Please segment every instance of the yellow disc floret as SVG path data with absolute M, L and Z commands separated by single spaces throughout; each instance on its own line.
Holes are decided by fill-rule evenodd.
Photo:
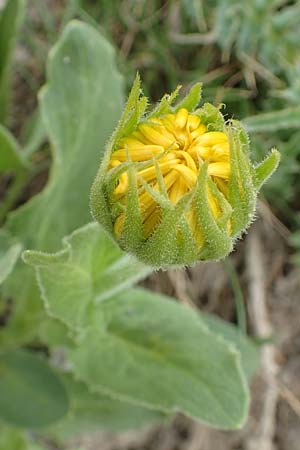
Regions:
M 174 205 L 188 192 L 193 189 L 197 181 L 200 166 L 207 160 L 208 166 L 208 173 L 221 193 L 227 198 L 228 194 L 228 184 L 230 173 L 229 150 L 229 144 L 227 136 L 224 132 L 214 131 L 209 131 L 196 114 L 192 114 L 182 107 L 177 113 L 164 115 L 159 118 L 151 118 L 145 123 L 140 124 L 132 134 L 122 139 L 118 147 L 112 154 L 109 167 L 114 168 L 125 162 L 135 162 L 140 207 L 144 229 L 144 236 L 148 237 L 155 229 L 161 218 L 161 209 L 153 197 L 145 187 L 146 182 L 153 190 L 161 191 L 161 180 L 163 180 L 164 189 L 169 199 Z M 128 173 L 125 169 L 119 177 L 113 194 L 125 207 L 128 190 Z M 201 244 L 202 237 L 197 224 L 197 214 L 192 206 L 185 214 L 195 240 Z M 207 185 L 207 191 L 210 207 L 213 214 L 216 218 L 220 212 L 218 201 Z M 114 224 L 115 232 L 118 236 L 122 232 L 125 216 L 122 212 L 117 217 Z

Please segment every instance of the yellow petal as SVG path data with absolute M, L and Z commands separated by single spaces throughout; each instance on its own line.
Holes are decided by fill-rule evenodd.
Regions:
M 214 131 L 212 132 L 207 132 L 201 135 L 197 140 L 198 143 L 203 145 L 207 144 L 211 146 L 215 145 L 216 144 L 220 144 L 226 142 L 228 142 L 228 139 L 225 133 L 221 132 Z
M 161 120 L 161 121 L 167 130 L 172 134 L 176 133 L 175 132 L 175 115 L 173 114 L 168 114 L 164 116 L 163 116 Z
M 209 175 L 219 177 L 224 179 L 228 179 L 230 174 L 230 167 L 229 163 L 223 162 L 213 162 L 215 163 L 210 163 L 208 166 L 208 173 Z
M 184 159 L 186 163 L 186 165 L 196 172 L 198 170 L 194 160 L 190 154 L 185 151 L 179 150 L 177 151 L 172 152 L 177 156 Z
M 155 124 L 153 128 L 160 133 L 171 140 L 173 142 L 175 138 L 174 131 L 173 129 L 171 130 L 168 129 L 168 127 L 166 127 L 162 120 L 155 118 L 154 118 L 149 121 L 149 125 L 151 126 L 151 122 Z
M 140 207 L 144 210 L 144 214 L 146 214 L 147 210 L 156 203 L 152 196 L 146 191 L 143 189 L 142 193 L 139 196 Z M 165 187 L 167 191 L 171 188 L 171 187 L 178 179 L 178 173 L 173 170 L 167 174 L 164 178 Z M 152 187 L 153 190 L 159 191 L 159 185 L 157 181 Z
M 211 158 L 211 157 L 213 153 L 211 149 L 211 147 L 207 146 L 208 147 L 197 145 L 194 146 L 194 145 L 190 147 L 189 152 L 197 162 L 198 158 L 199 157 L 204 160 Z
M 114 231 L 117 236 L 119 236 L 122 232 L 125 221 L 125 214 L 123 213 L 121 213 L 117 218 L 114 224 Z
M 191 132 L 192 132 L 198 128 L 200 126 L 201 120 L 199 116 L 193 115 L 190 114 L 188 117 L 187 124 L 186 126 L 188 131 Z
M 192 140 L 196 139 L 200 136 L 202 136 L 205 132 L 206 134 L 207 128 L 204 124 L 200 124 L 197 128 L 190 133 L 191 138 Z
M 218 216 L 219 216 L 220 212 L 217 200 L 215 198 L 212 194 L 208 187 L 207 189 L 208 199 L 208 200 L 210 208 L 212 213 L 215 218 Z
M 129 150 L 137 148 L 139 148 L 143 145 L 147 145 L 145 143 L 138 139 L 133 138 L 129 137 L 131 138 L 127 137 L 129 138 L 125 138 L 120 141 L 120 147 L 123 148 L 128 148 Z M 114 156 L 115 152 L 114 152 L 112 156 Z
M 119 178 L 119 183 L 115 189 L 114 192 L 115 195 L 125 194 L 127 192 L 128 188 L 128 176 L 127 172 L 124 172 Z
M 229 192 L 228 184 L 222 179 L 218 177 L 214 178 L 214 180 L 216 183 L 218 188 L 223 194 L 226 198 L 228 198 Z
M 169 198 L 172 203 L 177 204 L 177 203 L 187 191 L 186 185 L 182 178 L 180 177 L 172 186 L 170 190 L 169 191 Z
M 192 207 L 188 212 L 187 210 L 186 217 L 188 222 L 194 239 L 198 245 L 202 245 L 204 240 L 203 235 L 200 228 L 198 224 L 196 211 L 194 207 Z
M 177 147 L 178 149 L 178 144 L 176 144 L 175 139 L 170 139 L 172 138 L 167 137 L 159 131 L 159 127 L 155 127 L 145 124 L 143 124 L 139 126 L 139 130 L 145 138 L 153 144 L 162 146 L 166 149 L 172 148 L 173 149 Z
M 151 214 L 147 218 L 144 222 L 144 235 L 147 239 L 155 229 L 159 223 L 161 218 L 160 208 L 156 205 L 156 206 Z
M 145 181 L 150 181 L 157 177 L 157 173 L 155 165 L 150 167 L 142 170 L 137 173 L 141 176 L 142 176 Z M 176 164 L 180 162 L 180 160 L 178 159 L 172 159 L 161 163 L 159 160 L 159 167 L 163 175 L 167 174 L 174 166 Z
M 131 134 L 131 138 L 132 138 L 139 141 L 143 144 L 148 144 L 152 142 L 149 142 L 145 136 L 138 130 L 140 129 L 138 129 Z
M 153 158 L 158 155 L 164 153 L 164 147 L 157 145 L 142 145 L 139 141 L 139 147 L 137 146 L 133 148 L 128 149 L 124 148 L 115 151 L 112 156 L 112 159 L 116 158 L 118 160 L 123 162 L 127 160 L 127 150 L 131 160 L 134 161 L 144 161 Z
M 216 161 L 228 161 L 229 159 L 230 152 L 229 149 L 229 143 L 224 143 L 220 144 L 217 144 L 213 146 L 212 147 L 212 154 L 211 158 Z
M 184 180 L 189 189 L 191 189 L 193 188 L 195 184 L 197 179 L 197 175 L 193 170 L 188 167 L 187 167 L 182 164 L 178 164 L 173 167 L 174 170 L 178 171 Z
M 167 174 L 164 178 L 165 187 L 168 192 L 169 190 L 174 183 L 179 179 L 179 174 L 174 170 L 173 170 Z
M 177 128 L 183 129 L 186 125 L 188 117 L 188 113 L 187 109 L 183 108 L 181 108 L 177 113 L 175 117 L 175 124 Z

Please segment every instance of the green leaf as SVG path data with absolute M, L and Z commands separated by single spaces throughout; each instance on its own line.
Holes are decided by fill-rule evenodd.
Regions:
M 237 327 L 232 324 L 228 323 L 216 316 L 208 314 L 201 314 L 201 317 L 212 333 L 217 334 L 221 336 L 227 341 L 234 345 L 241 354 L 241 362 L 245 373 L 248 379 L 249 379 L 253 376 L 259 365 L 259 360 L 260 356 L 258 347 L 253 341 L 240 331 Z
M 114 51 L 110 44 L 92 27 L 74 20 L 68 24 L 57 43 L 51 51 L 48 58 L 47 85 L 42 91 L 40 97 L 43 124 L 52 144 L 53 164 L 49 181 L 44 191 L 16 211 L 10 214 L 5 227 L 14 235 L 19 236 L 25 248 L 39 249 L 47 251 L 54 251 L 59 247 L 62 237 L 90 221 L 89 202 L 89 192 L 107 139 L 113 130 L 121 113 L 123 99 L 122 92 L 122 80 L 116 69 Z M 6 327 L 6 333 L 10 331 L 12 340 L 18 334 L 18 340 L 32 336 L 41 318 L 42 305 L 31 268 L 19 263 L 13 277 L 9 278 L 10 283 L 5 285 L 5 296 L 18 299 L 15 305 L 14 314 Z
M 210 208 L 207 191 L 207 165 L 205 162 L 202 166 L 199 172 L 198 179 L 198 185 L 195 192 L 195 207 L 197 214 L 197 219 L 205 238 L 204 244 L 200 251 L 200 259 L 219 259 L 224 257 L 232 250 L 232 243 L 227 231 L 224 226 L 220 228 L 213 215 Z
M 67 413 L 68 407 L 68 398 L 64 387 L 59 379 L 43 359 L 34 354 L 24 351 L 12 351 L 5 353 L 0 353 L 0 416 L 4 421 L 18 426 L 30 428 L 39 428 L 53 423 L 61 418 Z
M 0 124 L 0 176 L 2 172 L 7 172 L 14 176 L 12 181 L 6 190 L 4 198 L 0 205 L 0 222 L 3 222 L 6 217 L 8 212 L 11 210 L 24 187 L 28 178 L 30 166 L 26 160 L 23 153 L 20 150 L 18 144 L 9 131 Z
M 31 268 L 27 266 L 19 259 L 13 271 L 5 281 L 1 287 L 1 297 L 13 301 L 13 307 L 12 312 L 5 324 L 5 327 L 0 327 L 0 350 L 8 349 L 28 343 L 36 337 L 38 327 L 45 315 L 43 305 L 40 296 L 39 289 L 36 282 L 35 275 Z
M 202 93 L 202 83 L 196 83 L 190 90 L 187 94 L 183 99 L 183 100 L 176 105 L 175 111 L 177 111 L 182 108 L 186 108 L 189 111 L 193 111 L 198 105 L 200 101 Z
M 10 132 L 4 127 L 0 123 L 0 173 L 3 172 L 10 171 L 17 172 L 22 171 L 27 168 L 26 163 L 22 154 L 20 151 L 19 146 L 17 142 Z
M 0 424 L 0 450 L 46 450 L 46 448 L 39 445 L 33 442 L 34 436 L 30 433 L 26 432 L 16 428 Z
M 115 67 L 114 52 L 109 43 L 92 27 L 73 20 L 67 26 L 58 42 L 49 54 L 47 70 L 47 84 L 40 93 L 40 103 L 44 125 L 51 142 L 53 151 L 53 167 L 48 184 L 44 191 L 10 216 L 7 226 L 13 233 L 20 236 L 26 246 L 37 249 L 52 250 L 59 246 L 61 238 L 78 227 L 88 222 L 90 218 L 89 205 L 89 192 L 106 140 L 114 128 L 122 108 L 121 78 Z
M 254 168 L 254 186 L 258 191 L 261 187 L 273 173 L 277 168 L 279 164 L 280 160 L 280 154 L 276 149 L 272 149 L 271 153 L 258 165 Z
M 37 108 L 32 115 L 25 124 L 22 130 L 21 140 L 23 144 L 23 151 L 27 158 L 31 156 L 35 151 L 37 151 L 46 139 L 45 127 L 44 126 L 39 108 Z
M 64 239 L 64 249 L 58 253 L 50 254 L 33 251 L 25 251 L 23 257 L 26 263 L 35 267 L 39 284 L 46 308 L 50 315 L 59 319 L 72 328 L 81 329 L 87 322 L 91 304 L 96 304 L 128 287 L 143 278 L 150 273 L 151 269 L 124 252 L 112 241 L 98 224 L 92 223 L 76 231 L 70 236 Z
M 27 444 L 27 440 L 25 435 L 22 431 L 9 427 L 4 427 L 0 425 L 0 450 L 29 450 Z
M 64 440 L 73 436 L 78 435 L 95 432 L 101 430 L 119 431 L 138 428 L 144 425 L 163 420 L 167 417 L 161 412 L 120 401 L 96 392 L 89 391 L 88 387 L 83 383 L 75 380 L 69 375 L 64 375 L 63 380 L 70 399 L 70 408 L 68 413 L 62 420 L 52 427 L 49 431 L 50 436 Z
M 265 113 L 258 114 L 254 116 L 243 119 L 242 123 L 246 128 L 248 132 L 274 132 L 280 130 L 295 128 L 299 129 L 300 125 L 300 107 L 293 108 L 287 108 L 282 110 Z
M 9 233 L 4 230 L 0 230 L 0 284 L 5 280 L 12 271 L 17 261 L 22 249 L 22 244 L 15 239 L 12 238 Z
M 244 423 L 248 405 L 248 393 L 241 366 L 239 353 L 223 339 L 209 332 L 197 312 L 173 301 L 167 297 L 155 294 L 139 289 L 134 289 L 101 303 L 99 307 L 98 314 L 94 314 L 90 325 L 76 347 L 68 352 L 75 376 L 85 382 L 94 390 L 108 394 L 120 399 L 168 412 L 180 411 L 187 415 L 211 425 L 227 429 L 240 427 Z
M 147 106 L 147 98 L 141 95 L 141 86 L 140 77 L 138 73 L 137 73 L 131 90 L 128 97 L 125 107 L 117 127 L 109 143 L 108 142 L 108 147 L 111 147 L 111 143 L 115 141 L 115 145 L 124 135 L 126 135 L 134 130 L 139 120 L 144 113 Z
M 51 348 L 56 347 L 68 347 L 74 345 L 75 340 L 76 336 L 72 335 L 69 328 L 65 324 L 59 320 L 49 316 L 50 315 L 45 315 L 40 321 L 35 330 L 39 340 L 49 347 Z
M 165 94 L 160 101 L 156 106 L 153 111 L 149 114 L 147 118 L 150 119 L 153 117 L 158 117 L 165 114 L 172 112 L 172 108 L 171 106 L 177 97 L 181 88 L 181 85 L 178 85 L 174 91 L 169 94 Z
M 24 4 L 24 0 L 7 0 L 3 11 L 0 16 L 0 123 L 4 121 L 6 117 L 8 106 L 10 88 L 9 84 L 9 69 L 11 56 L 20 22 L 23 15 Z
M 226 130 L 229 141 L 230 149 L 230 159 L 231 173 L 229 181 L 229 202 L 233 209 L 233 212 L 231 220 L 231 235 L 236 239 L 250 224 L 255 211 L 257 193 L 254 187 L 252 176 L 252 167 L 250 164 L 248 157 L 245 153 L 248 147 L 243 128 L 237 122 L 233 122 L 231 126 L 228 126 Z

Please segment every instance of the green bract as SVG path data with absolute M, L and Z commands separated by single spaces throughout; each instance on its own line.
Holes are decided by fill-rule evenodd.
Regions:
M 141 93 L 139 77 L 137 76 L 118 127 L 109 142 L 91 192 L 91 207 L 93 216 L 119 244 L 123 250 L 130 252 L 143 261 L 155 267 L 166 267 L 170 265 L 186 265 L 202 260 L 217 260 L 231 253 L 235 241 L 253 220 L 258 192 L 261 186 L 277 167 L 280 157 L 275 149 L 258 167 L 250 163 L 248 135 L 238 121 L 226 122 L 219 109 L 208 103 L 198 108 L 201 92 L 201 84 L 196 84 L 179 104 L 172 106 L 178 92 L 164 96 L 160 102 L 150 113 L 146 114 L 147 100 Z M 164 168 L 169 163 L 163 158 L 171 158 L 171 154 L 179 157 L 184 153 L 185 161 L 176 159 L 168 173 L 170 179 L 173 170 L 176 181 L 169 190 Z M 183 186 L 184 195 L 174 197 L 173 187 L 177 182 L 179 191 L 182 180 L 187 184 Z M 180 139 L 184 127 L 190 143 Z M 193 163 L 185 162 L 190 155 L 197 155 Z M 142 156 L 149 149 L 154 153 L 147 158 Z M 198 128 L 192 132 L 192 122 L 197 122 Z M 190 167 L 195 168 L 198 164 L 196 176 Z M 169 136 L 174 136 L 174 142 L 168 141 Z M 180 170 L 183 178 L 176 174 Z M 219 151 L 220 155 L 219 161 L 216 156 Z M 152 176 L 152 180 L 148 174 L 150 169 Z M 147 210 L 144 204 L 151 205 Z M 197 139 L 192 141 L 194 135 Z

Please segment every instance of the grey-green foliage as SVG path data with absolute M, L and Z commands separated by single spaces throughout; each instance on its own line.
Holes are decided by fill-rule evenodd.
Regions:
M 251 370 L 242 365 L 240 351 L 245 361 L 251 348 L 247 345 L 239 346 L 237 336 L 213 326 L 207 327 L 199 314 L 167 298 L 142 290 L 128 290 L 129 285 L 144 276 L 149 269 L 122 253 L 96 224 L 85 225 L 89 220 L 88 200 L 89 188 L 102 154 L 105 142 L 116 124 L 122 106 L 122 81 L 115 67 L 113 49 L 94 28 L 76 21 L 68 25 L 49 56 L 46 86 L 39 96 L 43 126 L 52 146 L 53 162 L 49 180 L 44 190 L 25 205 L 9 215 L 4 232 L 18 246 L 15 254 L 10 244 L 3 253 L 7 272 L 1 296 L 12 300 L 11 315 L 6 325 L 0 329 L 0 391 L 0 416 L 11 422 L 34 427 L 56 420 L 65 413 L 69 402 L 69 411 L 51 434 L 64 436 L 76 429 L 81 432 L 96 428 L 123 429 L 162 419 L 168 414 L 178 410 L 215 426 L 234 428 L 241 426 L 247 414 L 248 394 L 244 371 Z M 72 372 L 62 378 L 65 390 L 59 389 L 53 370 L 46 365 L 41 369 L 40 362 L 28 363 L 28 356 L 10 349 L 32 343 L 47 345 L 59 372 L 62 366 Z M 24 436 L 13 431 L 4 434 L 20 441 L 20 449 L 38 448 Z M 36 269 L 20 261 L 13 267 L 21 247 L 33 249 L 24 253 L 24 259 Z M 39 408 L 48 395 L 48 407 L 40 413 Z M 64 240 L 64 249 L 60 249 L 61 238 L 72 232 L 71 236 Z M 55 361 L 55 355 L 61 355 L 65 364 Z M 41 394 L 37 400 L 30 402 L 36 392 Z M 30 374 L 32 366 L 40 366 Z M 23 398 L 22 409 L 17 402 Z M 28 380 L 34 380 L 34 386 L 29 385 Z M 74 376 L 82 380 L 74 382 Z
M 0 123 L 4 123 L 8 111 L 8 107 L 10 88 L 10 66 L 11 54 L 16 40 L 16 36 L 23 13 L 24 5 L 24 0 L 6 0 L 4 8 L 0 13 Z
M 24 254 L 25 261 L 35 267 L 44 301 L 51 316 L 58 317 L 77 335 L 75 344 L 67 347 L 72 369 L 76 376 L 87 384 L 91 389 L 111 395 L 116 398 L 169 412 L 178 410 L 213 425 L 228 428 L 240 426 L 244 419 L 247 405 L 247 392 L 238 353 L 225 342 L 209 332 L 198 314 L 164 297 L 142 290 L 127 290 L 105 300 L 97 301 L 97 284 L 102 291 L 101 298 L 105 298 L 103 289 L 111 287 L 97 283 L 97 274 L 93 271 L 101 272 L 100 259 L 105 265 L 105 254 L 114 246 L 105 233 L 97 239 L 98 226 L 94 224 L 77 231 L 68 239 L 69 249 L 53 255 L 29 251 Z M 93 248 L 98 258 L 93 260 L 90 253 Z M 222 381 L 218 375 L 223 371 Z M 78 284 L 74 277 L 74 272 L 78 278 Z M 59 293 L 59 283 L 63 289 Z M 87 310 L 85 300 L 89 301 Z
M 0 428 L 0 450 L 29 450 L 28 443 L 26 436 L 21 430 L 16 430 L 16 429 L 4 426 L 1 423 Z
M 213 425 L 227 428 L 238 427 L 244 419 L 247 406 L 247 392 L 238 352 L 235 348 L 242 352 L 245 372 L 250 376 L 257 364 L 256 348 L 230 326 L 207 318 L 203 322 L 200 315 L 165 297 L 142 290 L 125 290 L 110 298 L 105 293 L 106 288 L 110 294 L 112 289 L 104 280 L 106 272 L 110 273 L 110 261 L 104 256 L 121 253 L 95 223 L 76 231 L 67 241 L 69 247 L 56 254 L 28 251 L 24 255 L 25 261 L 35 267 L 40 289 L 48 312 L 53 323 L 50 341 L 56 346 L 53 334 L 62 332 L 56 323 L 56 317 L 67 326 L 75 341 L 64 341 L 66 356 L 71 363 L 72 372 L 88 386 L 90 390 L 111 396 L 117 399 L 167 412 L 178 410 Z M 75 426 L 83 430 L 89 428 L 85 417 L 91 418 L 90 429 L 104 407 L 116 409 L 116 418 L 98 425 L 110 427 L 134 426 L 137 419 L 133 409 L 128 423 L 122 419 L 122 405 L 110 403 L 108 397 L 87 412 L 90 396 L 80 385 L 80 398 L 76 401 L 78 390 L 73 391 L 71 384 L 71 406 L 73 400 L 75 410 L 71 407 L 69 415 L 57 429 L 59 433 L 66 433 Z M 78 416 L 77 403 L 82 403 L 81 420 Z M 101 289 L 102 301 L 97 301 L 97 287 Z M 141 418 L 152 419 L 140 411 Z M 220 370 L 224 374 L 220 381 Z M 211 332 L 205 326 L 207 321 Z M 160 417 L 154 414 L 152 420 Z M 91 259 L 92 248 L 95 253 Z
M 5 127 L 0 124 L 0 174 L 6 172 L 10 172 L 18 174 L 27 168 L 28 164 L 21 151 L 17 142 L 11 133 Z
M 35 267 L 40 289 L 50 317 L 56 317 L 67 326 L 74 337 L 74 342 L 64 342 L 66 357 L 71 362 L 72 372 L 92 390 L 123 400 L 167 412 L 180 411 L 213 425 L 228 428 L 240 426 L 244 419 L 247 406 L 247 391 L 238 350 L 244 354 L 243 359 L 244 370 L 249 376 L 257 365 L 256 348 L 229 326 L 209 319 L 202 320 L 201 315 L 163 296 L 139 289 L 124 290 L 113 296 L 103 295 L 106 289 L 110 292 L 110 285 L 104 282 L 104 276 L 110 265 L 105 256 L 114 252 L 120 253 L 106 234 L 94 223 L 76 231 L 67 241 L 68 248 L 56 254 L 28 251 L 24 253 L 24 260 Z M 97 301 L 98 289 L 102 289 L 102 301 Z M 53 333 L 60 331 L 56 324 Z M 207 320 L 211 331 L 204 325 Z M 91 249 L 96 253 L 91 259 Z M 74 280 L 74 272 L 78 279 Z
M 277 171 L 264 188 L 264 192 L 268 200 L 288 218 L 293 225 L 297 224 L 297 218 L 293 212 L 294 202 L 298 198 L 300 191 L 299 177 L 298 176 L 300 168 L 299 160 L 300 152 L 299 142 L 300 130 L 300 120 L 299 107 L 287 108 L 280 110 L 268 112 L 245 118 L 242 122 L 251 135 L 254 149 L 254 159 L 260 159 L 264 154 L 265 145 L 272 146 L 276 143 L 280 149 L 282 158 L 281 159 L 280 170 Z
M 122 105 L 122 80 L 115 66 L 113 48 L 96 30 L 82 23 L 73 21 L 66 28 L 57 45 L 50 52 L 47 67 L 47 84 L 40 93 L 40 103 L 44 125 L 52 145 L 53 163 L 49 181 L 46 188 L 23 207 L 10 215 L 7 226 L 13 233 L 18 234 L 30 248 L 53 249 L 59 244 L 61 237 L 89 220 L 88 198 L 91 181 L 96 171 L 96 163 L 100 160 L 104 145 L 119 116 Z
M 70 398 L 70 408 L 68 413 L 61 421 L 49 428 L 49 435 L 61 441 L 77 435 L 91 434 L 102 429 L 114 431 L 118 431 L 138 428 L 142 426 L 153 422 L 166 420 L 166 414 L 152 409 L 144 408 L 140 406 L 120 401 L 90 389 L 86 384 L 76 380 L 69 374 L 65 374 L 62 378 Z
M 241 359 L 242 365 L 246 375 L 250 380 L 259 365 L 259 353 L 256 345 L 240 331 L 239 331 L 235 325 L 226 322 L 222 320 L 216 316 L 209 314 L 202 314 L 201 317 L 204 322 L 213 333 L 220 334 L 225 339 L 233 344 L 240 351 L 241 355 Z
M 98 313 L 76 348 L 70 352 L 70 358 L 77 376 L 94 388 L 128 401 L 169 412 L 181 411 L 187 415 L 211 425 L 223 428 L 239 428 L 244 422 L 247 413 L 248 395 L 240 364 L 239 354 L 222 339 L 209 332 L 197 313 L 165 297 L 137 289 L 128 291 L 101 304 Z
M 28 159 L 35 151 L 37 151 L 45 140 L 46 136 L 45 129 L 41 114 L 39 107 L 37 108 L 26 122 L 22 130 L 22 135 L 21 133 L 20 139 L 23 145 L 23 152 Z
M 34 354 L 24 351 L 19 350 L 0 353 L 0 418 L 6 422 L 20 427 L 35 428 L 43 427 L 59 420 L 65 415 L 68 409 L 68 399 L 66 391 L 63 384 L 43 359 Z
M 13 239 L 8 232 L 0 229 L 0 285 L 9 275 L 13 269 L 17 261 L 19 256 L 22 249 L 22 244 L 15 238 Z
M 294 108 L 288 108 L 276 111 L 269 112 L 265 113 L 257 114 L 252 117 L 247 117 L 242 121 L 244 125 L 249 132 L 275 132 L 280 130 L 293 129 L 300 129 L 300 107 L 296 107 Z
M 106 139 L 117 120 L 122 102 L 121 79 L 114 66 L 114 56 L 112 48 L 94 29 L 78 22 L 74 22 L 68 26 L 50 57 L 49 68 L 49 84 L 41 96 L 44 126 L 51 140 L 54 159 L 51 177 L 44 191 L 10 216 L 3 232 L 3 277 L 7 275 L 15 262 L 21 245 L 55 249 L 55 244 L 64 234 L 89 219 L 88 197 L 91 180 Z M 89 254 L 75 232 L 72 243 L 76 242 L 79 255 L 69 255 L 72 262 L 77 263 L 81 255 L 85 263 L 91 257 L 85 276 L 89 279 L 91 291 L 95 282 L 97 301 L 119 290 L 148 273 L 149 269 L 134 262 L 129 256 L 124 254 L 101 233 L 97 225 L 93 224 L 83 230 L 91 239 Z M 47 332 L 43 326 L 47 321 L 32 270 L 21 262 L 4 287 L 3 294 L 16 300 L 13 314 L 5 328 L 1 329 L 0 340 L 3 349 L 25 342 L 36 336 L 43 336 L 38 326 L 49 336 L 49 326 Z M 94 421 L 94 425 L 110 411 L 111 421 L 106 416 L 106 424 L 113 426 L 113 414 L 115 426 L 133 426 L 162 417 L 163 414 L 121 404 L 101 395 L 93 410 L 87 402 L 77 398 L 81 391 L 68 388 L 68 394 L 72 403 L 72 410 L 67 420 L 68 426 L 77 426 L 81 419 L 85 429 L 87 418 Z M 4 385 L 21 377 L 13 377 L 11 372 L 8 378 L 1 377 L 3 392 L 0 411 L 9 421 L 29 426 L 37 426 L 51 416 L 50 400 L 48 409 L 38 413 L 39 403 L 34 400 L 34 390 L 22 394 L 31 396 L 31 400 L 24 400 L 24 407 L 20 408 L 16 400 L 22 401 L 21 385 L 11 387 Z M 41 389 L 41 395 L 47 396 L 47 390 L 50 386 L 48 378 L 44 377 L 47 385 L 44 389 L 37 379 L 34 386 Z M 8 164 L 8 156 L 2 169 L 17 169 L 18 158 L 10 159 L 17 164 Z M 70 300 L 67 310 L 74 298 L 67 297 L 65 286 L 59 285 L 63 301 Z M 78 301 L 82 301 L 82 277 L 77 279 Z M 11 245 L 17 239 L 10 237 L 12 232 L 22 241 L 16 249 Z M 49 318 L 52 337 L 56 333 L 55 320 Z M 63 400 L 62 394 L 58 402 L 54 395 L 51 399 L 58 408 Z M 67 279 L 69 273 L 65 263 L 64 272 L 62 279 Z M 67 330 L 58 324 L 67 341 Z M 42 236 L 36 232 L 40 225 L 43 229 Z M 4 354 L 3 361 L 9 357 L 10 352 Z M 29 362 L 25 367 L 30 373 L 31 367 Z M 58 341 L 62 344 L 64 340 L 60 334 Z M 59 319 L 62 320 L 64 312 L 60 311 Z M 39 375 L 36 369 L 31 378 Z M 8 394 L 15 395 L 14 399 L 8 398 Z M 81 273 L 79 263 L 77 275 Z M 84 402 L 79 406 L 76 400 Z M 16 409 L 9 410 L 9 404 Z M 97 423 L 99 427 L 107 425 Z M 82 385 L 84 393 L 87 388 Z M 77 416 L 80 410 L 80 420 Z M 55 291 L 55 282 L 52 287 Z
M 218 43 L 227 54 L 233 49 L 238 54 L 242 52 L 255 57 L 263 64 L 271 70 L 276 72 L 285 71 L 286 67 L 294 64 L 298 59 L 298 44 L 300 36 L 298 19 L 300 11 L 300 1 L 293 2 L 272 0 L 255 0 L 251 2 L 241 2 L 237 0 L 222 0 L 216 4 L 216 26 Z
M 76 228 L 88 222 L 90 218 L 88 202 L 90 187 L 107 138 L 112 131 L 119 117 L 123 99 L 121 77 L 115 66 L 114 51 L 110 44 L 93 28 L 82 23 L 73 21 L 65 29 L 58 42 L 49 55 L 47 70 L 48 75 L 47 82 L 40 95 L 40 102 L 43 124 L 51 143 L 53 162 L 49 180 L 44 190 L 18 209 L 9 215 L 5 227 L 13 236 L 17 236 L 25 248 L 53 250 L 58 246 L 62 237 Z M 13 315 L 8 324 L 5 335 L 0 332 L 0 342 L 8 344 L 14 340 L 30 339 L 35 332 L 34 324 L 38 324 L 43 314 L 39 293 L 31 270 L 20 262 L 17 266 L 14 276 L 7 280 L 4 287 L 4 295 L 17 300 Z
M 26 431 L 19 428 L 16 428 L 5 425 L 2 423 L 0 426 L 0 450 L 48 450 L 41 443 L 37 443 L 36 440 L 32 434 Z M 79 448 L 75 450 L 80 450 Z
M 32 169 L 31 165 L 22 151 L 21 151 L 18 143 L 9 130 L 0 124 L 0 176 L 5 174 L 11 177 L 12 179 L 7 191 L 4 195 L 4 199 L 1 199 L 0 210 L 0 222 L 1 224 L 10 210 L 23 187 Z
M 75 231 L 71 236 L 64 239 L 64 249 L 58 253 L 52 254 L 43 253 L 39 251 L 26 251 L 23 257 L 26 263 L 34 266 L 37 270 L 38 281 L 48 313 L 66 323 L 70 328 L 81 331 L 89 324 L 92 305 L 104 300 L 120 292 L 149 274 L 151 269 L 139 262 L 129 255 L 122 252 L 118 247 L 105 233 L 97 223 L 91 223 L 80 229 Z

